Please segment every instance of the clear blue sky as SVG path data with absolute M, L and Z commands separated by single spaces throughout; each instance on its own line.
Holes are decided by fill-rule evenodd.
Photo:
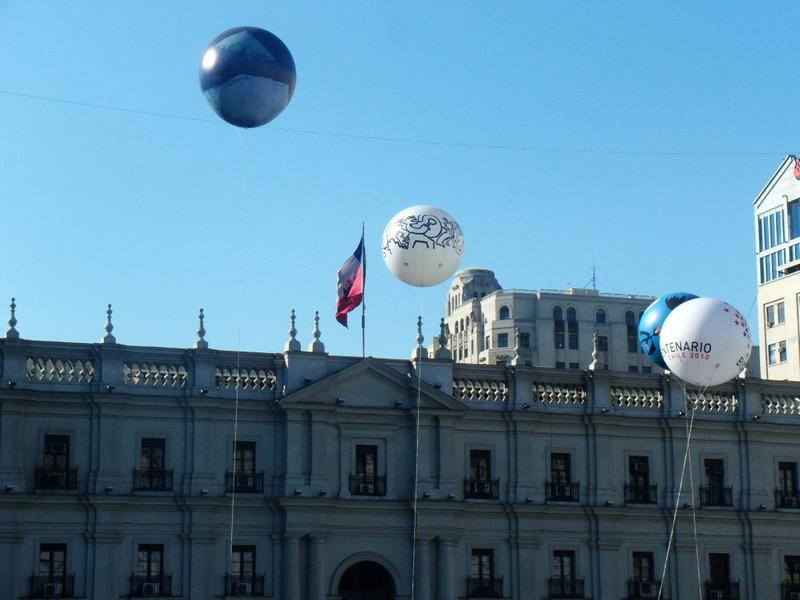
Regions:
M 391 277 L 380 258 L 380 237 L 387 219 L 404 207 L 425 202 L 443 207 L 458 219 L 467 237 L 463 266 L 491 267 L 504 287 L 557 288 L 587 284 L 594 261 L 601 291 L 658 294 L 678 290 L 727 299 L 747 313 L 756 293 L 751 202 L 786 154 L 796 152 L 800 89 L 796 57 L 799 3 L 703 2 L 263 2 L 52 2 L 1 0 L 0 5 L 0 210 L 3 241 L 0 300 L 17 297 L 20 332 L 25 338 L 93 342 L 102 338 L 106 303 L 113 302 L 119 343 L 189 347 L 195 339 L 197 309 L 205 307 L 208 342 L 217 348 L 241 349 L 272 352 L 284 348 L 290 308 L 298 310 L 299 337 L 305 347 L 311 340 L 313 310 L 321 310 L 322 339 L 332 354 L 360 354 L 359 328 L 344 329 L 333 320 L 336 270 L 357 245 L 362 219 L 367 226 L 367 353 L 377 356 L 407 357 L 414 344 L 416 314 L 423 312 L 427 342 L 437 333 L 448 284 L 417 291 Z M 280 36 L 294 54 L 298 77 L 294 100 L 275 122 L 249 133 L 246 173 L 241 133 L 212 114 L 198 87 L 198 65 L 207 43 L 221 31 L 236 25 L 258 25 Z M 189 118 L 183 119 L 107 110 L 21 97 L 18 93 Z M 242 237 L 243 176 L 248 188 Z M 437 142 L 410 143 L 369 137 Z

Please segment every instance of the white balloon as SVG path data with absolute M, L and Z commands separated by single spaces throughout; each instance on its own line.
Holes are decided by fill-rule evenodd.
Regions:
M 719 385 L 738 375 L 745 367 L 752 349 L 750 330 L 745 318 L 736 308 L 721 300 L 710 298 L 696 298 L 677 306 L 668 316 L 663 324 L 660 336 L 660 346 L 663 358 L 671 371 L 677 376 L 688 383 L 702 387 Z
M 458 267 L 462 258 L 464 249 L 464 236 L 460 227 L 450 214 L 433 206 L 423 205 L 409 207 L 395 215 L 389 222 L 384 231 L 382 243 L 383 258 L 389 270 L 398 278 L 408 284 L 421 287 L 433 286 L 450 277 Z

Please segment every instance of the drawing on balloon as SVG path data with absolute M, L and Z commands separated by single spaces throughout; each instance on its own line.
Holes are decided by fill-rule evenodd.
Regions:
M 429 249 L 437 247 L 452 247 L 455 253 L 459 255 L 463 254 L 463 235 L 458 224 L 448 218 L 429 214 L 412 215 L 403 216 L 404 217 L 395 222 L 395 236 L 386 238 L 382 249 L 385 255 L 392 254 L 392 244 L 404 250 L 416 248 L 419 244 Z

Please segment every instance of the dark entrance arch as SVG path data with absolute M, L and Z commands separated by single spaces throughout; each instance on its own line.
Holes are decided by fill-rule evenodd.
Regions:
M 395 583 L 390 573 L 380 564 L 370 561 L 361 561 L 348 568 L 340 579 L 338 592 L 342 600 L 393 600 L 395 593 Z

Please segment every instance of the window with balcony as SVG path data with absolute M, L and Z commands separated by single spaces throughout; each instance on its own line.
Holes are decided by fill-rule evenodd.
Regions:
M 781 508 L 800 508 L 800 494 L 798 493 L 797 466 L 797 462 L 792 462 L 780 461 L 778 467 L 778 479 L 776 491 L 776 505 Z
M 660 581 L 655 580 L 654 559 L 652 552 L 633 552 L 632 557 L 632 577 L 629 581 L 629 589 L 628 600 L 656 600 L 658 596 L 658 592 L 660 585 Z
M 552 501 L 558 501 L 577 502 L 579 495 L 579 483 L 572 481 L 571 462 L 571 455 L 568 453 L 552 453 L 550 456 L 550 480 L 546 482 L 546 499 Z
M 568 343 L 569 349 L 578 349 L 579 335 L 579 325 L 577 320 L 576 311 L 573 307 L 567 308 L 567 321 Z
M 74 598 L 74 574 L 68 576 L 66 571 L 67 551 L 66 544 L 45 543 L 40 545 L 37 574 L 32 577 L 30 598 Z
M 704 459 L 705 485 L 700 487 L 700 494 L 701 506 L 732 506 L 732 487 L 726 487 L 724 484 L 724 464 L 722 459 Z
M 355 448 L 355 474 L 350 477 L 350 494 L 360 496 L 384 496 L 386 492 L 385 489 L 385 476 L 379 475 L 378 462 L 378 446 L 371 444 L 358 444 Z
M 627 341 L 627 349 L 628 353 L 636 353 L 639 351 L 640 347 L 638 336 L 638 321 L 635 316 L 634 312 L 628 310 L 625 314 Z
M 781 600 L 800 600 L 800 556 L 796 555 L 786 555 L 784 558 L 784 573 L 782 587 Z
M 510 318 L 510 310 L 508 306 L 502 306 L 499 310 L 499 320 L 506 320 Z
M 233 545 L 230 561 L 231 570 L 226 576 L 225 588 L 227 596 L 240 597 L 261 597 L 264 593 L 264 576 L 255 574 L 255 560 L 256 550 L 254 545 Z
M 553 599 L 577 599 L 584 598 L 584 580 L 576 578 L 575 561 L 575 552 L 571 550 L 555 550 L 553 554 L 553 559 L 551 575 L 549 582 L 549 593 L 548 598 Z
M 46 490 L 72 490 L 77 489 L 77 468 L 69 465 L 70 449 L 70 435 L 44 435 L 44 450 L 42 466 L 37 468 L 35 474 L 35 488 Z
M 234 491 L 237 493 L 263 493 L 263 472 L 260 473 L 256 472 L 256 443 L 252 441 L 236 441 L 234 452 L 234 472 L 230 471 L 226 473 L 226 492 L 230 493 Z
M 134 491 L 172 491 L 173 471 L 165 469 L 165 438 L 141 438 L 139 468 L 134 471 Z
M 171 595 L 171 575 L 166 575 L 163 568 L 164 558 L 164 547 L 160 544 L 139 544 L 137 550 L 137 558 L 136 569 L 131 578 L 131 588 L 130 595 L 134 597 L 155 597 Z
M 473 549 L 471 553 L 470 574 L 467 587 L 468 591 L 468 598 L 502 598 L 502 579 L 495 576 L 494 549 Z
M 499 480 L 492 479 L 491 458 L 491 453 L 489 450 L 473 449 L 469 453 L 469 476 L 465 481 L 465 498 L 478 499 L 498 499 L 499 495 Z
M 709 579 L 706 584 L 706 596 L 705 600 L 739 600 L 739 586 L 738 582 L 732 582 L 730 578 L 730 560 L 728 554 L 718 553 L 711 553 L 709 556 Z
M 557 306 L 553 308 L 554 332 L 554 345 L 556 349 L 561 349 L 565 348 L 565 323 L 563 319 L 563 312 L 561 308 Z
M 655 504 L 657 501 L 657 490 L 656 485 L 651 485 L 649 475 L 649 457 L 645 456 L 630 456 L 628 460 L 629 464 L 629 477 L 628 482 L 625 487 L 625 499 L 626 503 L 639 504 Z

